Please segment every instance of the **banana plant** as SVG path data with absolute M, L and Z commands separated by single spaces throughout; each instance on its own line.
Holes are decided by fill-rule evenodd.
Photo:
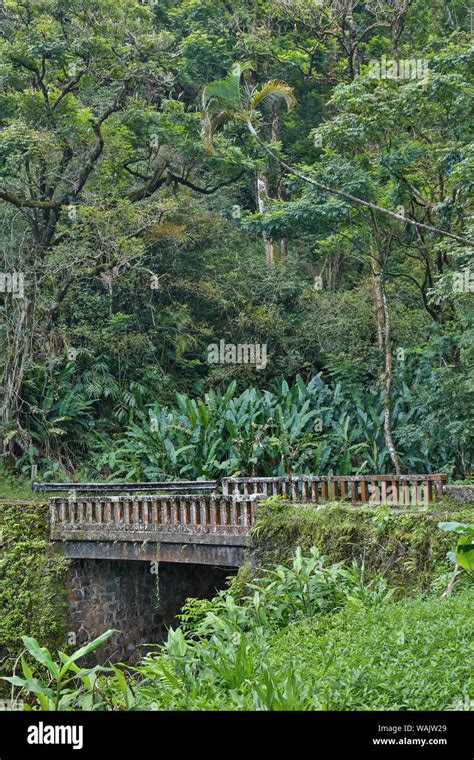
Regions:
M 141 413 L 128 426 L 124 434 L 104 454 L 104 441 L 99 442 L 102 453 L 94 460 L 97 472 L 105 468 L 110 476 L 138 479 L 216 478 L 225 475 L 283 475 L 289 472 L 350 475 L 362 472 L 388 473 L 392 470 L 383 432 L 383 400 L 378 390 L 346 388 L 340 381 L 331 387 L 318 374 L 307 384 L 298 376 L 292 385 L 284 381 L 274 382 L 269 390 L 248 388 L 237 394 L 235 381 L 224 391 L 211 389 L 203 398 L 191 398 L 185 394 L 177 394 L 175 407 L 150 406 L 147 414 Z M 412 470 L 430 471 L 436 466 L 420 445 L 419 424 L 422 411 L 417 408 L 416 414 L 405 405 L 407 390 L 402 388 L 405 399 L 398 406 L 395 434 L 403 445 L 404 455 Z

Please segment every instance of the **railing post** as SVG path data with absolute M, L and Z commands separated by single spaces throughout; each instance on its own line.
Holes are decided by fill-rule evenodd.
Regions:
M 417 478 L 413 480 L 413 489 L 412 500 L 414 505 L 419 505 L 421 499 L 420 498 L 421 493 L 420 492 L 420 483 L 418 479 Z
M 190 522 L 191 526 L 193 526 L 197 525 L 196 505 L 196 501 L 193 497 L 193 499 L 191 499 L 190 512 Z
M 357 504 L 358 502 L 358 491 L 357 484 L 355 480 L 351 480 L 350 482 L 351 500 L 352 504 Z
M 327 478 L 324 478 L 321 483 L 321 499 L 325 501 L 329 500 L 328 499 L 328 487 Z
M 428 507 L 428 506 L 432 501 L 433 500 L 432 495 L 432 486 L 431 481 L 428 477 L 424 482 L 425 500 L 425 506 Z
M 441 500 L 443 495 L 443 477 L 446 478 L 446 476 L 440 476 L 436 477 L 435 484 L 436 500 Z
M 364 477 L 362 477 L 361 482 L 361 500 L 363 504 L 367 504 L 369 501 L 368 488 L 368 484 Z
M 208 505 L 206 495 L 200 496 L 198 501 L 199 507 L 198 511 L 199 513 L 199 524 L 203 526 L 208 526 Z
M 216 499 L 217 498 L 215 495 L 211 495 L 210 502 L 210 524 L 212 527 L 216 527 L 218 520 L 218 515 Z M 227 494 L 224 498 L 228 498 Z
M 51 528 L 55 527 L 57 521 L 56 514 L 56 504 L 54 500 L 55 499 L 51 499 L 49 504 L 50 510 L 50 524 Z
M 391 482 L 392 494 L 392 503 L 398 505 L 399 501 L 399 482 L 396 478 L 392 478 Z
M 405 506 L 410 505 L 410 498 L 409 481 L 404 479 L 402 482 L 402 493 L 403 505 Z

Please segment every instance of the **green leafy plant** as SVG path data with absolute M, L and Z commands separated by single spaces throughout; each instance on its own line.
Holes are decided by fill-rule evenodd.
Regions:
M 466 624 L 466 610 L 471 609 L 474 598 L 473 589 L 466 589 L 445 599 L 438 596 L 410 597 L 383 605 L 375 604 L 348 612 L 345 608 L 328 618 L 318 627 L 313 619 L 305 619 L 289 627 L 274 642 L 265 660 L 278 684 L 285 680 L 290 669 L 316 695 L 321 709 L 349 711 L 368 710 L 449 710 L 462 695 L 474 696 L 474 676 L 471 659 L 467 654 L 472 649 L 474 638 L 472 627 Z
M 474 575 L 474 525 L 458 522 L 440 522 L 437 526 L 441 529 L 448 532 L 454 532 L 458 535 L 456 546 L 453 553 L 451 553 L 451 559 L 461 568 Z
M 37 675 L 38 666 L 34 669 L 28 664 L 24 656 L 21 657 L 22 678 L 18 676 L 3 677 L 3 680 L 33 696 L 43 711 L 72 709 L 73 705 L 82 709 L 93 709 L 97 702 L 97 698 L 101 702 L 102 698 L 96 689 L 97 674 L 101 672 L 105 673 L 113 672 L 111 668 L 105 668 L 99 665 L 88 668 L 81 668 L 75 663 L 81 658 L 91 653 L 109 638 L 116 631 L 108 630 L 70 655 L 58 651 L 59 662 L 53 660 L 51 653 L 46 647 L 41 647 L 34 637 L 22 636 L 23 643 L 31 657 L 45 670 L 47 674 Z
M 390 458 L 383 437 L 383 402 L 380 392 L 372 390 L 357 391 L 340 383 L 330 386 L 317 375 L 305 384 L 299 375 L 292 386 L 285 381 L 272 384 L 272 390 L 263 391 L 255 387 L 246 388 L 238 394 L 236 382 L 231 382 L 225 391 L 211 389 L 203 398 L 193 398 L 183 393 L 176 394 L 176 406 L 151 405 L 147 413 L 137 409 L 134 419 L 120 436 L 112 442 L 103 437 L 96 439 L 99 451 L 93 458 L 93 469 L 115 478 L 135 479 L 198 478 L 215 478 L 231 475 L 283 475 L 287 473 L 354 474 L 360 472 L 391 472 Z M 436 446 L 424 451 L 418 438 L 405 447 L 405 460 L 410 468 L 431 471 L 431 460 L 439 456 Z M 412 409 L 412 400 L 401 385 L 402 393 L 396 400 L 396 425 L 403 431 L 422 418 L 422 410 Z

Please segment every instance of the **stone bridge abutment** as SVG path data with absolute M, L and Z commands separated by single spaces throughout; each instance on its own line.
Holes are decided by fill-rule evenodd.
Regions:
M 210 598 L 220 589 L 224 587 L 226 578 L 236 572 L 236 568 L 227 568 L 187 563 L 176 563 L 136 560 L 80 558 L 71 560 L 68 577 L 69 640 L 78 648 L 108 629 L 117 629 L 116 633 L 89 658 L 99 662 L 110 661 L 135 663 L 147 650 L 146 645 L 155 644 L 165 639 L 168 627 L 177 625 L 176 616 L 187 597 Z

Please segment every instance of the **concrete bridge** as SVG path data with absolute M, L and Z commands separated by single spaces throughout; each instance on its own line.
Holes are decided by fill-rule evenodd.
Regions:
M 354 505 L 371 504 L 389 504 L 399 506 L 426 506 L 441 494 L 446 475 L 373 476 L 297 476 L 245 478 L 239 477 L 222 479 L 222 492 L 211 490 L 218 485 L 214 481 L 148 484 L 34 484 L 38 490 L 68 490 L 68 495 L 49 498 L 51 539 L 62 542 L 65 556 L 75 559 L 79 558 L 176 562 L 239 567 L 245 560 L 251 529 L 256 520 L 258 502 L 272 496 L 280 496 L 297 504 L 313 503 L 319 504 L 331 501 L 349 502 Z M 195 493 L 174 493 L 187 488 Z M 128 491 L 119 495 L 112 495 L 117 490 Z M 203 489 L 212 493 L 202 494 Z
M 278 495 L 298 504 L 342 501 L 356 506 L 364 504 L 388 504 L 407 507 L 426 505 L 440 496 L 446 476 L 441 475 L 373 476 L 293 476 L 262 478 L 227 478 L 222 480 L 220 493 L 215 482 L 139 484 L 34 484 L 37 490 L 68 491 L 66 495 L 50 497 L 50 536 L 58 551 L 71 560 L 68 595 L 70 627 L 79 645 L 110 628 L 117 628 L 121 633 L 111 638 L 100 656 L 120 660 L 135 661 L 143 652 L 142 645 L 162 639 L 187 596 L 210 597 L 224 586 L 225 578 L 236 572 L 250 555 L 251 527 L 255 524 L 259 501 Z

